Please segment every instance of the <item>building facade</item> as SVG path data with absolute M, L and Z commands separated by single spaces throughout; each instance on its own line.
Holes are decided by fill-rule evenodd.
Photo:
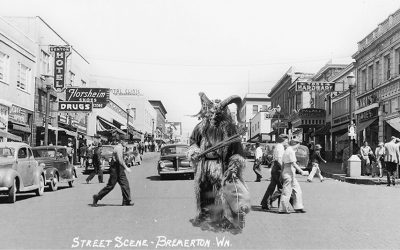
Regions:
M 9 140 L 16 141 L 22 141 L 30 143 L 34 140 L 33 136 L 32 126 L 34 118 L 35 75 L 37 59 L 35 42 L 31 38 L 27 36 L 16 26 L 5 19 L 0 17 L 0 140 L 5 141 Z
M 365 141 L 369 142 L 373 148 L 380 142 L 389 141 L 391 136 L 400 137 L 400 115 L 399 111 L 400 91 L 400 9 L 381 22 L 374 30 L 358 43 L 358 50 L 353 56 L 356 62 L 355 66 L 357 86 L 357 109 L 355 112 L 357 116 L 357 138 L 359 144 Z
M 156 111 L 157 116 L 156 121 L 156 127 L 155 136 L 156 140 L 164 140 L 168 139 L 168 137 L 166 133 L 166 125 L 165 127 L 166 121 L 166 117 L 167 111 L 164 106 L 162 102 L 159 100 L 149 100 L 150 104 L 153 106 Z
M 258 113 L 262 110 L 266 110 L 271 106 L 271 102 L 269 96 L 268 98 L 268 94 L 262 93 L 247 93 L 243 99 L 242 102 L 242 106 L 240 110 L 240 115 L 242 118 L 246 123 L 247 130 L 246 134 L 242 140 L 247 141 L 251 139 L 255 135 L 251 133 L 251 119 Z

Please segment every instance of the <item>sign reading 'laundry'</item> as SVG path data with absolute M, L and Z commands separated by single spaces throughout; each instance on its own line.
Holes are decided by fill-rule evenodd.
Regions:
M 72 88 L 67 88 L 66 93 L 66 101 L 83 102 L 89 102 L 93 103 L 93 108 L 102 108 L 106 107 L 106 106 L 109 101 L 110 89 L 108 88 L 82 88 L 70 87 Z

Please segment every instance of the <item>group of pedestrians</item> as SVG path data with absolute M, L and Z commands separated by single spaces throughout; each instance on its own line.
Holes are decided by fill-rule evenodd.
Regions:
M 302 192 L 299 184 L 296 178 L 296 171 L 300 172 L 303 175 L 308 175 L 308 171 L 303 171 L 297 163 L 296 152 L 301 142 L 298 140 L 294 139 L 289 142 L 287 135 L 283 134 L 278 137 L 278 142 L 273 151 L 273 160 L 271 168 L 271 181 L 267 189 L 261 202 L 262 209 L 269 210 L 272 206 L 272 202 L 277 199 L 279 199 L 279 207 L 278 212 L 284 214 L 290 213 L 290 208 L 293 207 L 294 211 L 298 213 L 305 213 L 302 197 Z

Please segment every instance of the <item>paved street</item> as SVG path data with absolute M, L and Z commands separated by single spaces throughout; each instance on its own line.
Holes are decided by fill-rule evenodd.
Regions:
M 320 248 L 399 248 L 400 244 L 396 236 L 400 234 L 399 220 L 397 215 L 400 210 L 400 190 L 398 186 L 394 187 L 363 185 L 354 185 L 329 179 L 321 184 L 317 179 L 312 183 L 306 183 L 304 177 L 298 177 L 304 193 L 304 202 L 307 210 L 307 214 L 297 214 L 283 215 L 259 210 L 259 202 L 269 182 L 265 180 L 259 183 L 254 182 L 255 176 L 252 170 L 252 162 L 248 163 L 245 177 L 251 191 L 253 210 L 247 217 L 245 230 L 240 234 L 220 233 L 203 231 L 199 228 L 193 227 L 189 220 L 195 216 L 195 205 L 192 180 L 184 179 L 162 180 L 157 176 L 156 167 L 157 153 L 151 153 L 146 156 L 143 165 L 135 167 L 129 177 L 135 207 L 120 207 L 122 199 L 119 186 L 99 203 L 100 207 L 90 207 L 91 196 L 102 188 L 105 184 L 98 184 L 96 177 L 89 186 L 84 180 L 85 176 L 80 175 L 73 188 L 62 188 L 55 192 L 46 192 L 41 198 L 30 195 L 20 195 L 16 204 L 1 203 L 1 248 L 24 248 L 69 249 L 75 247 L 79 248 L 120 247 L 126 242 L 128 248 L 165 248 L 167 240 L 195 240 L 188 243 L 202 248 L 218 248 L 216 238 L 226 240 L 223 249 Z M 268 168 L 263 168 L 264 178 L 269 178 Z M 176 246 L 175 249 L 185 248 Z

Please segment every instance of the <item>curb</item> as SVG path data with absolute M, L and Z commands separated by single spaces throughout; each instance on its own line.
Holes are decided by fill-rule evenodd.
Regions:
M 386 177 L 380 178 L 373 178 L 375 179 L 369 178 L 349 177 L 348 176 L 347 178 L 345 174 L 333 174 L 328 172 L 322 171 L 321 171 L 324 177 L 338 180 L 344 182 L 345 182 L 353 184 L 370 185 L 387 185 L 387 181 Z M 395 179 L 395 184 L 400 184 L 400 180 L 398 178 L 396 181 Z

